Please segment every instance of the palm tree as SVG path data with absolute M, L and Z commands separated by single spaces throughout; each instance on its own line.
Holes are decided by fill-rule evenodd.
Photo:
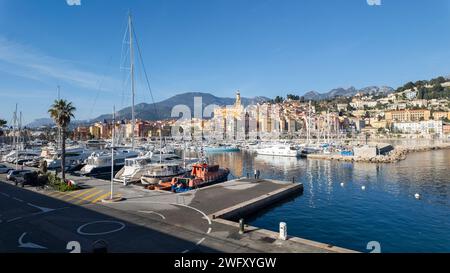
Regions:
M 53 104 L 48 111 L 51 117 L 54 121 L 57 126 L 61 129 L 61 143 L 62 148 L 61 159 L 61 164 L 62 178 L 65 182 L 65 149 L 66 131 L 69 124 L 70 124 L 71 118 L 74 118 L 74 113 L 76 109 L 72 104 L 72 103 L 62 99 L 57 99 L 59 100 L 55 100 Z

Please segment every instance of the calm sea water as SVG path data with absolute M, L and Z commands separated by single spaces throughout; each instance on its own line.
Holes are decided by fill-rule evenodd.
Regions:
M 238 177 L 245 176 L 247 172 L 251 174 L 255 168 L 261 170 L 262 177 L 284 180 L 295 180 L 304 184 L 304 194 L 260 213 L 252 218 L 246 220 L 249 224 L 278 232 L 279 221 L 287 222 L 288 234 L 300 237 L 364 252 L 370 252 L 366 248 L 369 241 L 378 241 L 381 245 L 381 252 L 450 252 L 450 150 L 435 151 L 410 154 L 406 160 L 392 164 L 349 163 L 321 160 L 312 160 L 263 156 L 259 156 L 246 152 L 207 155 L 211 161 L 231 169 L 232 175 Z M 422 197 L 418 201 L 414 196 L 418 192 Z

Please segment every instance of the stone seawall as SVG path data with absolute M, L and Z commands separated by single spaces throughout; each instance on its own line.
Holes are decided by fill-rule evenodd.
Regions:
M 409 153 L 416 152 L 420 152 L 445 149 L 450 149 L 450 143 L 442 143 L 444 144 L 428 145 L 423 145 L 411 147 L 409 146 L 402 146 L 400 145 L 396 147 L 387 155 L 380 155 L 372 157 L 352 156 L 333 155 L 319 154 L 311 154 L 306 157 L 312 159 L 319 159 L 334 160 L 350 162 L 356 162 L 379 163 L 394 163 L 405 159 Z

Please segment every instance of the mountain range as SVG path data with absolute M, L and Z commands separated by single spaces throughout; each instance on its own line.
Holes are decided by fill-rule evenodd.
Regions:
M 193 114 L 194 109 L 194 97 L 202 97 L 202 104 L 203 110 L 206 106 L 214 104 L 219 106 L 232 105 L 235 103 L 235 98 L 218 97 L 208 93 L 196 92 L 189 92 L 187 93 L 179 94 L 155 104 L 141 103 L 135 105 L 135 113 L 137 119 L 150 120 L 157 120 L 170 118 L 172 109 L 175 105 L 187 105 Z M 32 128 L 43 126 L 50 126 L 54 124 L 53 120 L 49 118 L 40 118 L 42 119 L 37 119 L 27 125 L 27 127 Z M 71 123 L 73 125 L 86 124 L 94 122 L 112 119 L 112 114 L 103 114 L 91 120 L 80 121 L 82 120 L 76 120 Z M 257 97 L 251 98 L 241 97 L 241 101 L 244 106 L 269 100 L 269 98 L 263 97 Z M 119 110 L 116 114 L 116 118 L 118 119 L 131 120 L 131 106 Z
M 192 113 L 194 108 L 194 97 L 201 97 L 203 110 L 207 105 L 215 104 L 219 106 L 232 105 L 235 103 L 235 98 L 218 97 L 208 93 L 196 92 L 189 92 L 187 93 L 179 94 L 167 99 L 154 104 L 142 103 L 135 105 L 136 118 L 146 120 L 153 120 L 166 119 L 171 117 L 172 108 L 177 105 L 186 105 L 190 108 Z M 320 93 L 313 91 L 308 92 L 302 96 L 306 100 L 317 100 L 330 99 L 341 96 L 350 97 L 358 93 L 371 94 L 388 94 L 394 92 L 393 88 L 385 86 L 372 86 L 356 90 L 356 87 L 342 88 L 337 88 L 325 93 Z M 105 114 L 91 120 L 75 120 L 70 124 L 73 126 L 106 120 L 112 120 L 112 114 Z M 54 125 L 53 120 L 49 118 L 40 118 L 26 125 L 30 128 L 36 128 L 42 126 L 50 126 Z M 259 96 L 258 97 L 250 98 L 241 97 L 241 101 L 244 106 L 270 100 L 268 97 Z M 117 111 L 117 118 L 127 120 L 131 119 L 131 107 L 127 107 Z
M 209 93 L 193 92 L 184 93 L 176 95 L 170 98 L 154 104 L 142 103 L 135 105 L 135 113 L 137 119 L 150 120 L 158 120 L 171 118 L 171 112 L 174 106 L 179 105 L 186 105 L 191 109 L 191 113 L 193 114 L 194 108 L 194 97 L 202 97 L 202 109 L 209 105 L 215 104 L 219 106 L 232 105 L 235 103 L 235 98 L 217 97 Z M 259 97 L 249 98 L 241 97 L 241 103 L 245 106 L 269 100 L 269 98 L 263 97 Z M 131 119 L 131 107 L 127 107 L 117 112 L 119 113 L 115 114 L 121 119 L 125 119 L 127 120 Z M 100 121 L 112 119 L 112 114 L 105 114 L 94 119 L 93 121 Z
M 356 89 L 355 87 L 343 88 L 339 88 L 333 89 L 326 93 L 319 93 L 315 91 L 310 91 L 304 94 L 303 96 L 305 100 L 319 100 L 332 99 L 338 97 L 350 97 L 355 95 L 359 93 L 365 94 L 382 95 L 386 95 L 395 91 L 392 87 L 384 86 L 370 86 L 360 89 Z

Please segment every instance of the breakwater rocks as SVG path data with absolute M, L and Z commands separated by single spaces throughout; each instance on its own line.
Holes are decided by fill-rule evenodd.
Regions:
M 371 157 L 357 156 L 346 156 L 330 154 L 309 154 L 306 158 L 314 159 L 318 159 L 333 160 L 351 162 L 381 163 L 394 163 L 405 159 L 409 153 L 416 152 L 420 152 L 436 150 L 445 149 L 450 149 L 450 143 L 442 143 L 444 144 L 429 145 L 413 146 L 415 147 L 407 146 L 398 146 L 394 148 L 391 152 L 385 155 L 379 155 Z

